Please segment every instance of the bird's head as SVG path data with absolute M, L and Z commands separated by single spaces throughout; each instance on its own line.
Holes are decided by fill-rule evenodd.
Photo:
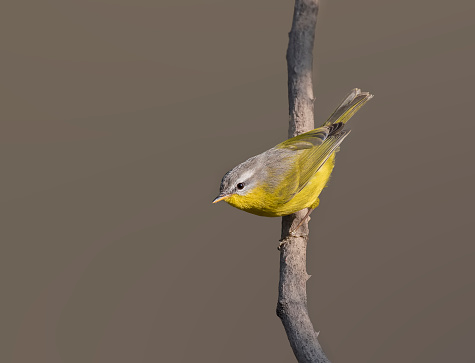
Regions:
M 213 204 L 223 200 L 229 201 L 229 198 L 234 197 L 244 196 L 253 190 L 258 184 L 259 179 L 257 169 L 257 165 L 255 157 L 254 157 L 240 164 L 230 171 L 225 174 L 221 182 L 219 195 L 213 200 Z

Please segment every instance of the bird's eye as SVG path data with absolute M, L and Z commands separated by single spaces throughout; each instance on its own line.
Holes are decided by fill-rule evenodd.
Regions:
M 237 189 L 242 190 L 244 188 L 244 184 L 242 183 L 238 183 L 237 185 Z

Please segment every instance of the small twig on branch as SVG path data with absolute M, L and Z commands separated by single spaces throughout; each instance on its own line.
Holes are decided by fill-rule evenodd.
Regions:
M 297 232 L 295 236 L 288 236 L 290 232 L 306 214 L 306 209 L 282 218 L 282 238 L 284 243 L 280 249 L 280 273 L 278 302 L 276 311 L 283 324 L 295 356 L 300 363 L 308 362 L 329 363 L 317 339 L 318 335 L 315 331 L 309 317 L 307 307 L 306 282 L 309 277 L 306 271 L 306 251 L 308 236 L 308 221 L 304 222 Z M 294 10 L 292 26 L 289 36 L 289 43 L 287 53 L 289 112 L 290 117 L 288 134 L 289 138 L 314 129 L 314 101 L 312 80 L 313 60 L 313 50 L 318 7 L 318 0 L 296 0 Z

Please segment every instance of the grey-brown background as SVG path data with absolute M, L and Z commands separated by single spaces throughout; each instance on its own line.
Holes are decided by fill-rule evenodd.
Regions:
M 1 362 L 293 362 L 293 356 L 275 311 L 277 293 L 279 220 L 251 216 L 223 203 L 212 205 L 222 175 L 237 163 L 284 140 L 287 131 L 286 48 L 293 7 L 292 1 L 181 1 L 121 0 L 43 1 L 3 2 L 1 13 L 1 169 Z M 317 125 L 323 122 L 350 88 L 360 87 L 376 96 L 351 122 L 352 133 L 338 155 L 334 175 L 311 222 L 311 238 L 308 251 L 308 300 L 310 313 L 327 355 L 335 362 L 475 362 L 475 283 L 473 223 L 474 150 L 474 6 L 472 1 L 323 1 L 317 27 L 315 79 Z

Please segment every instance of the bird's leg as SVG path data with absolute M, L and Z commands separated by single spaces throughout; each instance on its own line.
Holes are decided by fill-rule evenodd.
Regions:
M 311 213 L 315 208 L 309 208 L 306 214 L 301 220 L 298 225 L 289 232 L 289 235 L 294 236 L 295 236 L 295 233 L 305 221 L 309 216 Z
M 316 206 L 313 208 L 308 208 L 308 210 L 304 217 L 303 217 L 295 228 L 293 228 L 289 231 L 289 235 L 286 237 L 281 239 L 279 245 L 277 249 L 280 251 L 283 245 L 285 245 L 288 241 L 287 237 L 295 237 L 296 235 L 295 233 L 309 216 L 311 213 L 316 207 Z

